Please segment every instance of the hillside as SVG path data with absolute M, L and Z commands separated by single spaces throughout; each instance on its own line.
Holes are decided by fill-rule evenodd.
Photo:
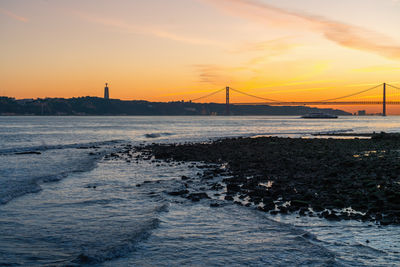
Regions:
M 127 101 L 115 99 L 106 99 L 95 97 L 83 97 L 66 99 L 60 98 L 52 98 L 29 100 L 17 100 L 13 98 L 4 97 L 0 97 L 0 114 L 3 115 L 167 115 L 171 116 L 176 115 L 225 115 L 225 104 L 207 103 L 208 104 L 185 102 L 167 102 Z M 307 113 L 320 111 L 337 115 L 352 115 L 342 110 L 312 108 L 304 106 L 284 106 L 252 105 L 241 106 L 231 105 L 230 110 L 231 115 L 302 115 Z

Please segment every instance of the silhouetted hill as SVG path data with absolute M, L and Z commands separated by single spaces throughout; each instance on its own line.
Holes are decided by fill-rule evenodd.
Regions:
M 3 115 L 225 115 L 225 104 L 219 104 L 213 103 L 203 104 L 187 102 L 159 102 L 137 101 L 126 101 L 115 99 L 106 99 L 95 97 L 82 97 L 67 99 L 60 98 L 32 99 L 17 100 L 13 98 L 4 97 L 0 97 L 0 114 Z M 231 115 L 302 115 L 307 113 L 320 111 L 337 115 L 352 115 L 342 110 L 312 108 L 304 106 L 284 106 L 252 105 L 242 106 L 230 105 Z

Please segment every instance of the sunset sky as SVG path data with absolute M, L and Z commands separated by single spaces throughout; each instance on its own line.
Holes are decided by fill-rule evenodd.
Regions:
M 355 92 L 385 82 L 400 87 L 400 1 L 390 0 L 156 0 L 0 0 L 1 67 L 0 94 L 19 98 L 89 96 L 103 96 L 104 82 L 109 82 L 111 98 L 140 99 L 156 101 L 189 100 L 228 86 L 249 93 L 272 99 L 293 101 L 326 99 Z M 251 102 L 250 98 L 232 93 L 232 102 Z M 223 92 L 206 101 L 224 102 Z

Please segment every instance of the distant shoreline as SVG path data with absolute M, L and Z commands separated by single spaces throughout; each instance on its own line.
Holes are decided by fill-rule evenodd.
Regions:
M 129 101 L 114 99 L 106 99 L 95 97 L 83 97 L 66 99 L 58 98 L 34 99 L 17 100 L 13 98 L 4 97 L 0 97 L 0 114 L 7 115 L 40 115 L 67 116 L 71 115 L 78 116 L 116 116 L 195 116 L 203 116 L 207 115 L 216 116 L 224 116 L 228 115 L 241 116 L 257 116 L 261 115 L 276 116 L 282 116 L 301 115 L 318 112 L 327 113 L 340 116 L 352 114 L 342 110 L 325 108 L 323 109 L 304 106 L 272 106 L 260 104 L 261 105 L 240 105 L 230 104 L 228 109 L 227 104 L 211 103 L 199 103 L 179 101 L 171 102 L 159 102 L 137 101 L 138 100 Z
M 38 115 L 16 114 L 0 114 L 0 117 L 139 117 L 137 116 L 144 117 L 156 117 L 160 116 L 161 117 L 221 117 L 228 117 L 226 118 L 233 117 L 255 117 L 260 116 L 283 117 L 294 117 L 299 116 L 300 119 L 301 114 L 297 115 L 228 115 L 230 116 L 224 115 L 169 115 L 127 115 L 123 114 L 103 115 L 95 115 L 91 114 L 83 115 Z M 343 117 L 382 117 L 378 115 L 365 116 L 351 115 L 342 115 L 338 118 Z M 400 116 L 398 115 L 389 115 L 392 116 Z

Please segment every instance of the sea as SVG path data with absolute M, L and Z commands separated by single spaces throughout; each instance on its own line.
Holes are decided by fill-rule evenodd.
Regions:
M 203 163 L 189 162 L 157 162 L 139 159 L 133 153 L 132 160 L 108 156 L 127 147 L 156 143 L 206 142 L 227 137 L 275 136 L 313 138 L 313 133 L 333 133 L 400 132 L 400 117 L 368 117 L 347 116 L 332 120 L 317 119 L 308 120 L 293 116 L 209 117 L 35 117 L 2 116 L 0 120 L 0 266 L 400 266 L 400 226 L 380 226 L 370 222 L 348 221 L 333 222 L 316 217 L 300 217 L 296 215 L 271 215 L 251 207 L 240 206 L 221 199 L 204 199 L 196 203 L 167 193 L 185 188 L 181 176 L 196 177 L 208 168 Z M 193 192 L 204 190 L 202 182 L 195 179 L 188 187 Z M 209 207 L 212 201 L 218 201 L 220 207 Z M 214 177 L 215 182 L 224 178 Z

